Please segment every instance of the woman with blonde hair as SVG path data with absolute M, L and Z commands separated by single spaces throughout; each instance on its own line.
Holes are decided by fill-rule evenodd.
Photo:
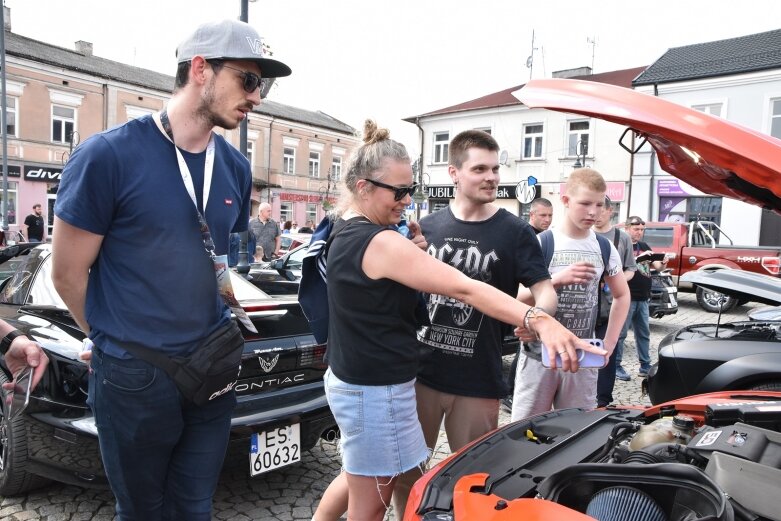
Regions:
M 540 338 L 554 360 L 557 353 L 569 353 L 563 369 L 577 371 L 575 349 L 596 350 L 589 344 L 580 340 L 540 309 L 531 307 L 488 285 L 473 279 L 431 256 L 395 230 L 418 187 L 414 182 L 409 157 L 403 145 L 389 138 L 389 132 L 367 119 L 364 129 L 364 143 L 354 153 L 344 179 L 345 189 L 337 210 L 327 262 L 328 308 L 328 369 L 324 377 L 327 399 L 341 432 L 341 449 L 344 472 L 334 481 L 346 480 L 348 491 L 348 520 L 382 520 L 387 509 L 397 477 L 405 471 L 424 465 L 430 455 L 417 416 L 414 384 L 418 366 L 418 348 L 414 313 L 418 291 L 448 296 L 504 322 L 518 326 Z M 326 517 L 319 508 L 314 518 L 320 521 Z M 419 235 L 419 228 L 413 226 L 413 232 Z

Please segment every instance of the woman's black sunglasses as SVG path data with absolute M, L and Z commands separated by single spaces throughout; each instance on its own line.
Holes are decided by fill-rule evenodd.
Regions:
M 270 89 L 274 82 L 275 78 L 262 78 L 257 74 L 239 69 L 220 62 L 220 66 L 239 72 L 243 82 L 242 85 L 243 89 L 248 93 L 252 93 L 260 87 L 260 96 L 262 99 L 266 97 Z
M 394 200 L 398 201 L 402 200 L 405 196 L 409 195 L 410 196 L 414 195 L 418 187 L 418 183 L 413 183 L 412 185 L 399 187 L 390 185 L 377 181 L 368 178 L 365 180 L 376 186 L 390 190 L 394 192 Z

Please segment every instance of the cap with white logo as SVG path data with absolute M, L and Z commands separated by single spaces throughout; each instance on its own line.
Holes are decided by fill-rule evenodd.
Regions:
M 176 53 L 178 63 L 190 61 L 194 56 L 201 56 L 206 59 L 243 60 L 255 61 L 259 64 L 262 76 L 272 78 L 289 76 L 292 72 L 290 67 L 279 61 L 265 57 L 261 38 L 255 29 L 249 24 L 236 20 L 226 20 L 218 22 L 209 22 L 200 26 L 178 46 Z

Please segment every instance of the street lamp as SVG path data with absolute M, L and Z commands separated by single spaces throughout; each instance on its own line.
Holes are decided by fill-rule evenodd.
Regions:
M 236 268 L 237 272 L 243 275 L 248 274 L 250 270 L 247 247 L 248 237 L 248 231 L 244 231 L 239 233 L 240 241 L 238 256 L 238 262 Z M 241 120 L 239 131 L 240 151 L 247 158 L 247 119 L 246 117 Z M 248 22 L 248 2 L 254 2 L 257 0 L 241 0 L 241 5 L 240 20 L 244 22 Z
M 573 165 L 573 169 L 581 168 L 586 166 L 586 155 L 588 144 L 582 140 L 578 140 L 576 147 L 576 159 Z M 582 154 L 582 164 L 580 157 Z

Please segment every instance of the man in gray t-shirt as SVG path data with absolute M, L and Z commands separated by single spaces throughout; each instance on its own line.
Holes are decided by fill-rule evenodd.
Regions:
M 602 213 L 597 218 L 593 228 L 596 233 L 606 238 L 615 245 L 620 257 L 623 269 L 627 282 L 633 278 L 637 269 L 633 252 L 631 239 L 627 233 L 612 226 L 611 221 L 614 209 L 611 200 L 606 196 Z M 599 370 L 597 386 L 597 405 L 600 407 L 608 405 L 613 399 L 612 394 L 616 377 L 626 381 L 628 375 L 616 363 L 616 351 L 614 350 L 606 366 Z M 598 322 L 595 334 L 596 338 L 603 338 L 607 324 Z M 608 298 L 603 292 L 602 299 Z
M 262 260 L 267 261 L 279 255 L 281 237 L 281 233 L 277 222 L 271 219 L 271 205 L 267 203 L 261 203 L 258 209 L 258 217 L 249 221 L 249 231 L 255 236 L 256 246 L 262 247 L 263 255 Z

